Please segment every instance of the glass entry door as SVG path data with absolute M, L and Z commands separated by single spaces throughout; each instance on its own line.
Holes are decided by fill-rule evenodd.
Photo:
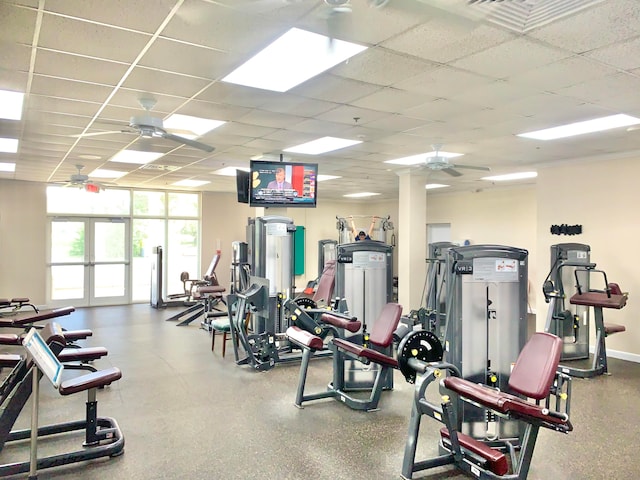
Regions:
M 71 217 L 51 219 L 49 233 L 50 247 L 49 252 L 48 301 L 52 306 L 71 305 L 79 307 L 125 304 L 130 302 L 130 256 L 131 248 L 129 243 L 130 233 L 130 224 L 128 219 L 116 218 L 86 218 Z

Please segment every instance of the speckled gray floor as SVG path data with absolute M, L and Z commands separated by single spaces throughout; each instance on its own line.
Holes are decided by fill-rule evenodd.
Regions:
M 262 374 L 234 364 L 232 349 L 222 360 L 218 341 L 215 352 L 210 352 L 211 337 L 195 324 L 183 328 L 165 321 L 173 312 L 157 311 L 146 305 L 81 309 L 60 321 L 67 328 L 91 327 L 95 334 L 86 344 L 107 346 L 110 355 L 96 363 L 96 367 L 117 366 L 123 370 L 123 379 L 99 393 L 98 415 L 115 417 L 127 438 L 124 456 L 40 471 L 39 479 L 165 479 L 366 480 L 399 478 L 413 389 L 397 374 L 394 392 L 384 392 L 379 411 L 367 413 L 353 411 L 334 400 L 322 400 L 298 409 L 293 406 L 298 373 L 298 364 L 282 365 Z M 638 446 L 640 435 L 640 365 L 611 359 L 609 368 L 613 375 L 589 380 L 574 379 L 572 411 L 573 433 L 564 435 L 546 430 L 541 431 L 528 478 L 541 480 L 612 479 L 632 479 L 640 477 Z M 42 381 L 40 424 L 79 419 L 84 415 L 84 394 L 62 397 Z M 436 453 L 438 423 L 423 419 L 418 458 Z M 330 378 L 331 364 L 324 359 L 311 363 L 308 390 L 321 389 Z M 39 447 L 43 454 L 79 448 L 80 439 L 68 437 L 40 442 Z M 28 445 L 4 447 L 0 462 L 28 460 Z M 468 478 L 444 468 L 414 476 L 421 479 Z M 28 403 L 17 424 L 28 426 L 30 409 Z

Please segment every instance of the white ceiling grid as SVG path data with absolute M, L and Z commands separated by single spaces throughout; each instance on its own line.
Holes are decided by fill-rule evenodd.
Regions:
M 380 192 L 378 199 L 398 199 L 397 168 L 383 161 L 430 151 L 432 143 L 444 143 L 444 150 L 465 153 L 459 163 L 490 166 L 494 174 L 540 168 L 555 162 L 623 156 L 640 149 L 640 132 L 622 130 L 545 143 L 515 136 L 519 133 L 614 113 L 640 114 L 640 3 L 636 0 L 530 0 L 468 6 L 465 0 L 390 0 L 384 9 L 369 8 L 366 0 L 350 0 L 354 11 L 343 18 L 336 37 L 369 46 L 366 51 L 283 94 L 224 83 L 220 79 L 293 26 L 327 34 L 327 8 L 322 0 L 109 0 L 0 0 L 0 88 L 26 92 L 23 120 L 0 120 L 0 137 L 20 138 L 18 154 L 0 153 L 0 162 L 16 162 L 16 172 L 0 174 L 0 178 L 45 182 L 65 180 L 82 163 L 87 173 L 98 167 L 129 171 L 116 182 L 127 187 L 170 188 L 179 178 L 211 181 L 197 191 L 234 191 L 235 181 L 211 173 L 225 166 L 248 166 L 250 157 L 260 154 L 277 155 L 287 148 L 325 135 L 361 140 L 361 144 L 319 156 L 289 155 L 297 161 L 320 163 L 320 173 L 343 177 L 320 184 L 321 198 L 328 199 L 364 190 Z M 204 117 L 228 122 L 199 139 L 217 148 L 212 154 L 161 139 L 142 139 L 122 133 L 77 139 L 71 134 L 118 130 L 127 125 L 129 117 L 143 113 L 138 100 L 144 96 L 157 99 L 151 114 L 164 118 L 174 113 Z M 153 163 L 178 168 L 174 171 L 109 162 L 122 148 L 145 149 L 166 154 Z M 483 172 L 467 170 L 455 179 L 440 172 L 429 176 L 460 190 L 475 188 Z M 491 16 L 473 24 L 465 20 L 466 14 L 491 9 Z M 447 4 L 455 6 L 461 14 L 438 15 Z

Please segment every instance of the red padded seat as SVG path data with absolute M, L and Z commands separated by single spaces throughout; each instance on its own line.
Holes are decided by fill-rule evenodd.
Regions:
M 323 340 L 319 337 L 312 334 L 307 331 L 295 326 L 291 326 L 286 330 L 286 334 L 289 339 L 298 344 L 302 346 L 307 347 L 313 350 L 319 350 L 324 347 Z
M 486 444 L 479 441 L 460 432 L 456 432 L 460 446 L 468 450 L 481 457 L 487 461 L 489 470 L 498 475 L 502 476 L 508 473 L 508 468 L 509 470 L 507 459 L 504 453 L 492 448 Z M 448 439 L 451 437 L 447 428 L 442 428 L 440 431 L 441 436 Z
M 581 305 L 595 307 L 606 308 L 621 309 L 626 305 L 627 297 L 626 295 L 612 293 L 609 297 L 606 292 L 586 292 L 581 294 L 575 293 L 570 299 L 570 303 L 576 305 Z
M 520 353 L 510 376 L 509 387 L 516 392 L 537 400 L 545 398 L 548 394 L 555 377 L 562 349 L 562 340 L 554 335 L 543 332 L 537 332 L 530 339 Z M 550 415 L 547 409 L 529 402 L 519 397 L 457 377 L 448 377 L 444 379 L 445 387 L 457 393 L 464 399 L 468 399 L 495 411 L 531 422 L 537 420 L 549 427 L 560 426 L 567 432 L 573 428 L 566 418 Z

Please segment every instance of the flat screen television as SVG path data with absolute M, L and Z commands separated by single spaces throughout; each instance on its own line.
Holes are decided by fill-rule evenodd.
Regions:
M 254 207 L 316 207 L 317 199 L 317 179 L 318 165 L 304 163 L 251 161 L 250 166 L 251 181 L 250 190 L 250 205 Z
M 249 172 L 238 169 L 236 169 L 236 176 L 237 198 L 238 203 L 244 203 L 248 204 L 250 195 L 250 185 L 251 173 Z

